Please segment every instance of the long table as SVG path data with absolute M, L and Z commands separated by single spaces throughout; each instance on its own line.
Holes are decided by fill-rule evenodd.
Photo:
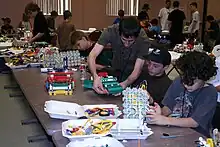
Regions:
M 48 114 L 44 110 L 44 105 L 45 101 L 52 100 L 57 100 L 77 103 L 81 105 L 90 104 L 117 104 L 118 106 L 122 106 L 122 101 L 120 97 L 106 96 L 101 96 L 94 93 L 94 91 L 89 90 L 85 90 L 82 88 L 82 84 L 80 80 L 80 75 L 77 71 L 74 75 L 76 82 L 76 87 L 73 96 L 49 96 L 45 90 L 44 86 L 47 75 L 40 73 L 40 69 L 35 69 L 29 68 L 31 69 L 13 70 L 14 76 L 21 89 L 30 105 L 47 134 L 53 138 L 54 144 L 58 147 L 63 147 L 68 144 L 68 140 L 62 137 L 61 132 L 61 124 L 64 120 L 51 119 Z M 198 133 L 191 129 L 183 128 L 166 127 L 156 126 L 150 126 L 153 130 L 154 134 L 148 139 L 141 142 L 144 146 L 163 146 L 165 145 L 171 147 L 188 147 L 194 145 L 194 141 L 198 139 L 202 135 Z M 167 133 L 171 135 L 183 135 L 183 137 L 179 137 L 175 139 L 160 139 L 160 137 L 163 133 Z M 137 143 L 137 141 L 130 141 L 124 144 L 127 146 L 135 146 Z
M 41 74 L 39 69 L 29 68 L 31 69 L 13 70 L 13 72 L 14 76 L 21 89 L 25 96 L 29 104 L 38 118 L 40 122 L 45 130 L 47 134 L 51 136 L 54 132 L 62 130 L 61 129 L 61 124 L 64 120 L 51 119 L 45 111 L 44 113 L 44 105 L 45 101 L 52 100 L 56 100 L 77 103 L 81 105 L 90 104 L 114 104 L 121 105 L 121 99 L 120 97 L 100 96 L 94 93 L 93 91 L 89 90 L 85 91 L 82 87 L 82 84 L 80 80 L 80 75 L 77 71 L 74 75 L 74 79 L 76 80 L 76 87 L 73 96 L 49 96 L 44 87 L 45 86 L 45 82 L 47 75 L 45 74 Z
M 170 127 L 152 126 L 151 125 L 148 127 L 151 127 L 154 133 L 154 134 L 150 136 L 147 140 L 141 140 L 141 147 L 191 147 L 196 146 L 195 141 L 197 141 L 200 136 L 203 136 L 191 129 L 181 128 L 174 127 Z M 68 139 L 63 137 L 61 131 L 55 132 L 52 136 L 53 141 L 56 147 L 66 147 L 66 146 L 69 142 L 69 140 Z M 134 147 L 138 146 L 138 141 L 136 140 L 129 140 L 131 141 L 123 142 L 122 142 L 125 147 Z M 167 133 L 170 135 L 182 135 L 182 137 L 179 137 L 167 139 L 162 139 L 161 137 L 163 133 Z

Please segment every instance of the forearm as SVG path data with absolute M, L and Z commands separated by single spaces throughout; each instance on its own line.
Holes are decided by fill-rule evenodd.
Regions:
M 176 126 L 181 127 L 187 127 L 194 128 L 198 127 L 198 123 L 191 118 L 178 118 L 166 117 L 167 121 L 166 120 L 166 125 Z
M 37 35 L 30 40 L 30 42 L 33 42 L 42 37 L 43 37 L 44 33 L 38 33 Z
M 88 61 L 90 62 L 88 62 L 91 74 L 94 76 L 92 77 L 96 77 L 97 76 L 96 67 L 96 61 L 95 63 L 96 59 L 96 56 L 91 52 L 89 56 L 89 60 Z
M 140 71 L 138 72 L 133 71 L 129 77 L 124 81 L 126 84 L 126 86 L 128 86 L 132 84 L 139 76 L 140 75 Z

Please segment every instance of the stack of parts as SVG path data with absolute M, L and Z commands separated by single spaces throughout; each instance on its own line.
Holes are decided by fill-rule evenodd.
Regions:
M 124 118 L 133 119 L 141 119 L 145 117 L 146 116 L 146 112 L 149 111 L 149 98 L 148 93 L 144 90 L 140 88 L 139 89 L 135 88 L 131 89 L 132 88 L 125 88 L 127 89 L 123 91 L 123 110 Z
M 46 82 L 46 86 L 45 86 L 47 91 L 49 94 L 50 95 L 71 95 L 73 94 L 74 86 L 75 88 L 75 83 L 72 75 L 74 74 L 71 72 L 51 72 L 53 73 L 48 73 L 48 76 Z

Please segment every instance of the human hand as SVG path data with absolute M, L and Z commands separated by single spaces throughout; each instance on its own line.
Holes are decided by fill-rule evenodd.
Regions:
M 127 85 L 125 81 L 123 82 L 120 83 L 120 84 L 123 89 L 124 89 L 128 86 Z
M 157 114 L 154 112 L 149 112 L 146 117 L 148 118 L 148 122 L 149 124 L 164 125 L 168 125 L 168 120 L 169 118 L 162 115 Z
M 109 92 L 105 89 L 104 88 L 100 78 L 99 77 L 95 77 L 94 79 L 93 88 L 98 94 L 106 94 Z
M 159 105 L 159 103 L 158 105 L 155 101 L 154 106 L 149 106 L 149 108 L 155 112 L 155 114 L 161 115 L 162 113 L 161 107 Z

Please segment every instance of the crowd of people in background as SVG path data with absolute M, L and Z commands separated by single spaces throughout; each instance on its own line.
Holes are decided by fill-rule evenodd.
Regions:
M 172 82 L 165 72 L 171 63 L 171 56 L 168 51 L 157 47 L 150 52 L 149 49 L 152 45 L 148 38 L 160 34 L 164 31 L 168 31 L 170 36 L 171 48 L 183 42 L 185 33 L 189 37 L 199 39 L 201 29 L 200 15 L 198 9 L 198 4 L 195 2 L 190 3 L 189 7 L 192 13 L 192 18 L 187 29 L 184 29 L 186 18 L 185 13 L 180 8 L 180 2 L 176 1 L 166 0 L 164 7 L 160 9 L 157 18 L 151 18 L 148 13 L 151 9 L 149 4 L 144 4 L 140 12 L 137 17 L 125 17 L 124 10 L 118 10 L 118 16 L 114 21 L 112 25 L 102 31 L 96 30 L 88 35 L 82 32 L 77 30 L 72 22 L 72 13 L 69 11 L 63 11 L 63 22 L 56 28 L 56 20 L 58 13 L 53 10 L 47 20 L 36 3 L 29 3 L 26 7 L 21 21 L 18 28 L 23 28 L 32 31 L 33 35 L 28 43 L 43 41 L 53 44 L 59 47 L 60 51 L 75 49 L 79 50 L 82 56 L 88 57 L 88 62 L 94 81 L 93 89 L 100 94 L 106 94 L 108 93 L 103 86 L 100 78 L 97 73 L 99 71 L 106 71 L 117 78 L 123 88 L 130 87 L 137 87 L 142 81 L 148 81 L 147 89 L 150 99 L 150 103 L 155 111 L 147 114 L 150 119 L 150 124 L 164 125 L 168 125 L 193 128 L 204 135 L 209 136 L 209 132 L 211 128 L 211 123 L 215 110 L 217 102 L 217 92 L 214 86 L 208 83 L 211 78 L 217 74 L 217 70 L 214 59 L 209 56 L 205 53 L 195 51 L 185 54 L 176 61 L 176 66 L 181 72 L 180 76 Z M 220 35 L 218 23 L 212 15 L 208 15 L 206 19 L 208 26 L 206 30 L 205 49 L 210 52 L 213 46 L 220 43 Z M 11 22 L 10 18 L 3 18 L 2 21 L 4 22 L 1 28 L 1 35 L 12 34 L 16 31 L 10 24 Z M 32 17 L 34 20 L 33 25 L 29 22 Z M 176 117 L 167 117 L 172 115 Z

